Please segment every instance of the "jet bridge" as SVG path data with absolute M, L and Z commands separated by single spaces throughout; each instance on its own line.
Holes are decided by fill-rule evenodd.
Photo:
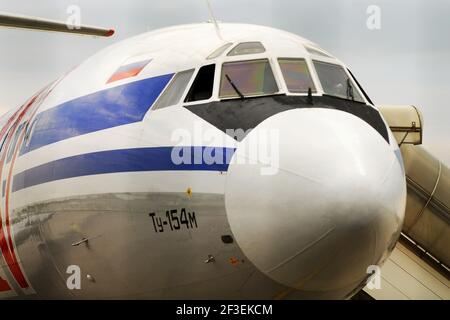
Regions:
M 381 289 L 364 289 L 370 296 L 376 299 L 450 299 L 450 249 L 450 169 L 429 153 L 421 146 L 416 146 L 422 143 L 423 117 L 415 106 L 384 106 L 379 108 L 391 128 L 400 146 L 404 162 L 407 184 L 407 199 L 404 225 L 400 240 L 391 256 L 381 269 Z

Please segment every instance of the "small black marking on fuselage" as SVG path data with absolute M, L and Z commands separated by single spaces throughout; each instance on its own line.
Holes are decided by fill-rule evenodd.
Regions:
M 222 235 L 221 238 L 222 242 L 226 244 L 230 244 L 234 242 L 232 236 L 230 235 Z

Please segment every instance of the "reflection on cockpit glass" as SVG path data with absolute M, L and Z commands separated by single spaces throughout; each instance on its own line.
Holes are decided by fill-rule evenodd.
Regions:
M 319 56 L 326 57 L 330 58 L 331 56 L 317 49 L 307 46 L 305 46 L 305 48 L 308 52 L 309 53 L 313 55 L 317 55 Z
M 305 59 L 279 59 L 279 64 L 289 92 L 296 93 L 307 93 L 310 88 L 312 92 L 316 92 L 316 90 L 313 82 L 307 65 Z
M 267 59 L 262 59 L 260 60 L 243 61 L 224 63 L 222 69 L 220 89 L 220 98 L 240 97 L 238 90 L 244 97 L 273 94 L 279 91 L 270 65 Z
M 261 42 L 242 42 L 244 43 L 240 43 L 233 48 L 228 54 L 228 56 L 232 56 L 250 54 L 254 54 L 261 53 L 265 52 L 265 49 Z
M 318 76 L 325 94 L 331 95 L 355 101 L 364 102 L 363 98 L 361 96 L 357 90 L 356 86 L 341 66 L 329 63 L 317 61 L 314 61 L 314 65 Z
M 207 58 L 208 60 L 217 58 L 218 57 L 227 49 L 233 44 L 231 43 L 227 43 L 223 45 L 210 54 Z

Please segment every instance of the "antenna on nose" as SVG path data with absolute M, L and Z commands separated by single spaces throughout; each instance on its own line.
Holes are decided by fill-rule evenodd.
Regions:
M 214 13 L 211 4 L 209 0 L 206 0 L 207 5 L 209 13 L 211 20 L 214 24 L 216 33 L 219 39 L 223 39 L 221 35 L 219 26 L 217 21 L 214 15 Z

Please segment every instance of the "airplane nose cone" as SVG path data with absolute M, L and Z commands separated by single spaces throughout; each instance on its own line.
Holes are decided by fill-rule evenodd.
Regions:
M 306 293 L 306 297 L 344 298 L 368 277 L 367 268 L 380 263 L 386 258 L 398 237 L 403 221 L 406 197 L 406 187 L 404 173 L 393 149 L 376 130 L 359 118 L 343 111 L 313 108 L 288 110 L 267 119 L 250 132 L 241 143 L 234 155 L 228 170 L 225 200 L 228 218 L 234 237 L 245 255 L 261 272 L 279 283 Z

